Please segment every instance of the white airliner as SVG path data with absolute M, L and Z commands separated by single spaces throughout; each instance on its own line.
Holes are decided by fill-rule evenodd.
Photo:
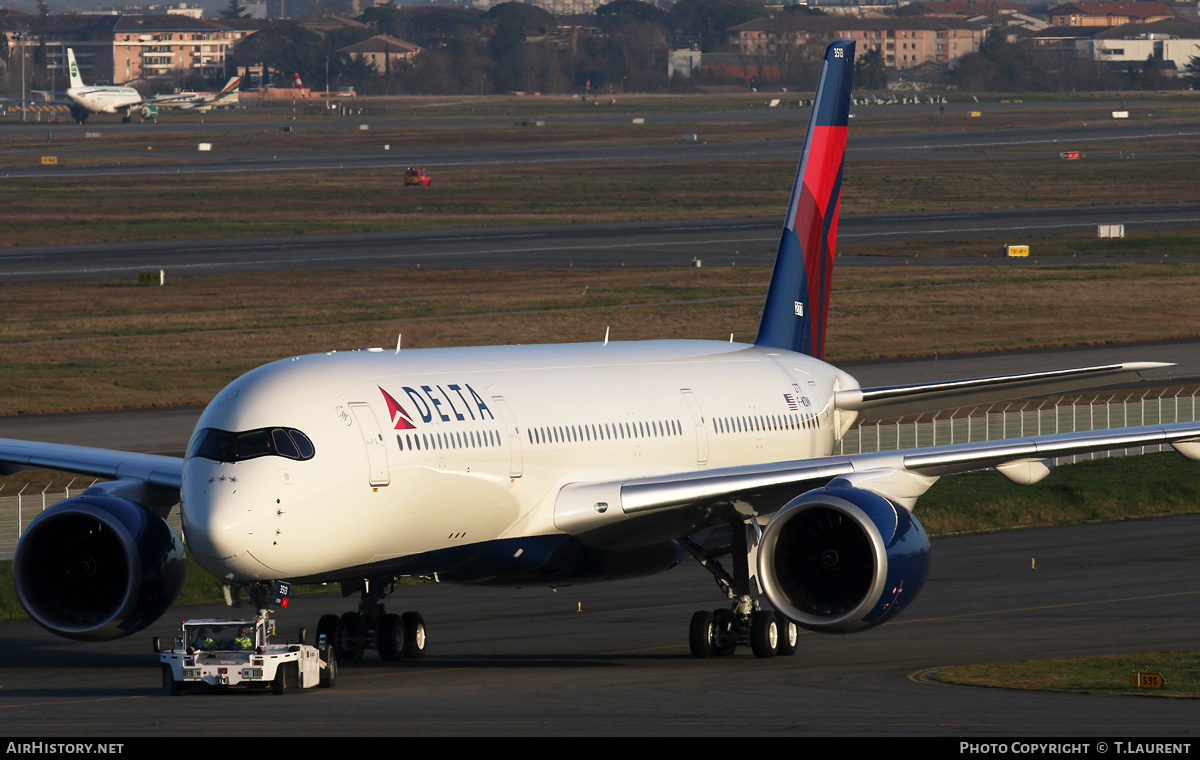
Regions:
M 48 102 L 69 107 L 72 117 L 82 125 L 92 113 L 120 114 L 124 123 L 128 123 L 136 113 L 146 119 L 156 119 L 160 108 L 207 111 L 213 107 L 237 102 L 241 77 L 231 78 L 219 93 L 181 93 L 146 99 L 136 89 L 126 86 L 104 85 L 88 86 L 84 85 L 73 50 L 69 48 L 67 52 L 70 81 L 70 87 L 63 93 L 68 100 L 30 101 L 44 104 Z
M 153 118 L 158 114 L 152 107 L 145 105 L 143 96 L 134 88 L 126 86 L 105 85 L 87 86 L 82 81 L 73 50 L 69 48 L 67 52 L 69 69 L 70 87 L 64 92 L 69 100 L 65 104 L 70 106 L 72 117 L 82 125 L 92 113 L 121 114 L 123 122 L 127 123 L 131 118 L 133 113 L 141 112 L 144 118 Z
M 156 96 L 145 101 L 146 105 L 162 108 L 185 110 L 194 110 L 205 113 L 215 107 L 236 104 L 239 99 L 239 91 L 241 83 L 241 77 L 235 76 L 230 79 L 218 93 L 184 92 Z
M 794 652 L 798 627 L 842 634 L 881 624 L 901 611 L 920 591 L 929 566 L 929 541 L 912 510 L 918 498 L 940 476 L 992 467 L 1018 483 L 1036 482 L 1060 455 L 1168 443 L 1190 458 L 1200 458 L 1200 422 L 962 444 L 862 455 L 833 455 L 836 443 L 862 413 L 883 415 L 1124 381 L 1163 364 L 1134 363 L 904 386 L 861 388 L 852 376 L 822 361 L 855 43 L 842 41 L 828 48 L 758 335 L 752 344 L 690 340 L 339 352 L 290 358 L 267 364 L 233 381 L 205 409 L 183 459 L 13 440 L 0 440 L 3 467 L 42 466 L 113 478 L 43 512 L 30 524 L 16 550 L 12 571 L 19 600 L 34 620 L 53 633 L 81 640 L 106 640 L 143 630 L 170 606 L 183 579 L 183 545 L 164 518 L 178 501 L 187 545 L 201 566 L 266 607 L 272 582 L 337 582 L 362 598 L 357 611 L 322 618 L 317 628 L 350 657 L 372 647 L 386 660 L 425 652 L 425 624 L 418 613 L 389 614 L 382 604 L 399 576 L 415 575 L 462 583 L 557 585 L 649 574 L 669 569 L 690 554 L 711 570 L 728 596 L 728 608 L 695 612 L 688 635 L 692 654 L 708 658 L 747 644 L 760 657 Z

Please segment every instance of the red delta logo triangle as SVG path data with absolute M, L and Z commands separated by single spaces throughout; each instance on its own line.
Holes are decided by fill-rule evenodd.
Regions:
M 383 396 L 387 405 L 388 410 L 395 429 L 399 430 L 412 429 L 416 429 L 416 427 L 407 413 L 393 397 L 380 387 L 379 389 Z

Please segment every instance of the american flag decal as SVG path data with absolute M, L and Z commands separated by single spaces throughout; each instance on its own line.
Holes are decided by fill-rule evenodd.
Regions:
M 799 411 L 799 405 L 796 398 L 793 394 L 785 393 L 784 396 L 786 402 L 790 411 Z

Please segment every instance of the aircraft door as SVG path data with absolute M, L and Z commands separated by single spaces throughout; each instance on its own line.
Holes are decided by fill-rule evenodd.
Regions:
M 491 399 L 495 407 L 499 409 L 504 426 L 510 453 L 510 478 L 516 478 L 521 477 L 523 473 L 523 457 L 520 433 L 514 416 L 505 398 L 501 396 L 493 396 Z
M 361 433 L 367 456 L 369 472 L 369 482 L 371 486 L 387 486 L 390 482 L 390 477 L 387 452 L 378 423 L 369 405 L 361 402 L 349 403 L 350 409 Z
M 698 401 L 690 389 L 680 389 L 690 411 L 695 430 L 697 449 L 697 465 L 706 465 L 709 457 L 709 445 L 707 431 L 703 414 Z

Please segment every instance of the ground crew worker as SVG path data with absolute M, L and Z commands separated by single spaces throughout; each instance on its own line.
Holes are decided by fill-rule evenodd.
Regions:
M 253 648 L 253 641 L 248 635 L 247 629 L 243 627 L 239 630 L 239 634 L 234 641 L 236 648 L 246 650 Z

